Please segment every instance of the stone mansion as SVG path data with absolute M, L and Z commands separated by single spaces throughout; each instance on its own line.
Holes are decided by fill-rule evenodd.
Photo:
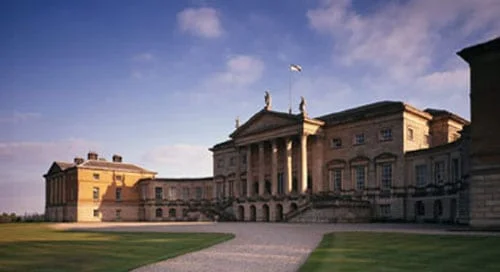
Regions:
M 121 156 L 115 155 L 110 162 L 91 152 L 86 159 L 76 157 L 72 163 L 54 162 L 45 176 L 46 184 L 46 217 L 52 221 L 132 221 L 209 220 L 216 218 L 221 220 L 287 222 L 365 222 L 382 220 L 447 222 L 485 226 L 500 225 L 500 140 L 492 135 L 498 135 L 499 107 L 491 106 L 499 97 L 499 77 L 493 74 L 500 69 L 500 38 L 488 42 L 464 49 L 458 54 L 471 65 L 472 123 L 453 113 L 439 109 L 419 109 L 403 102 L 383 101 L 316 117 L 308 116 L 304 97 L 297 114 L 272 110 L 271 95 L 266 92 L 264 107 L 240 126 L 239 120 L 229 139 L 210 148 L 213 154 L 213 176 L 204 178 L 157 178 L 156 173 L 136 165 L 123 162 Z M 498 114 L 487 115 L 486 109 Z

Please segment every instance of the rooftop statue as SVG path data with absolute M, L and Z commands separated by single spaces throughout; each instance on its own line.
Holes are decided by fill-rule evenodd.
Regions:
M 301 101 L 299 107 L 299 109 L 302 115 L 305 115 L 303 116 L 307 115 L 306 108 L 306 102 L 304 97 L 302 95 L 301 97 Z
M 265 91 L 265 108 L 266 110 L 270 110 L 271 109 L 271 105 L 272 101 L 271 96 L 269 92 L 270 91 Z

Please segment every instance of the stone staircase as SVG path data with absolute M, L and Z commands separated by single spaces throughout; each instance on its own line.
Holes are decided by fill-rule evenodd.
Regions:
M 286 222 L 301 223 L 348 223 L 369 222 L 372 214 L 372 208 L 369 201 L 365 201 L 334 198 L 336 197 L 319 199 L 317 198 L 311 197 L 306 203 L 300 206 L 295 210 L 285 214 L 284 218 Z

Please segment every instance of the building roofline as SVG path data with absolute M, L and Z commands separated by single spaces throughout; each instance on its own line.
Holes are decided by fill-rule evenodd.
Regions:
M 459 56 L 469 63 L 470 63 L 473 58 L 489 53 L 495 52 L 499 53 L 500 51 L 500 36 L 491 40 L 481 43 L 470 46 L 463 49 L 456 53 L 459 55 Z
M 176 178 L 147 178 L 141 179 L 137 182 L 153 181 L 164 182 L 187 182 L 206 181 L 213 181 L 213 176 L 209 177 L 196 177 Z

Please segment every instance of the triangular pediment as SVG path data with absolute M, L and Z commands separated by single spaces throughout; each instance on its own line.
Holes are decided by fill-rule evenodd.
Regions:
M 247 122 L 242 125 L 229 136 L 233 138 L 235 137 L 248 135 L 269 130 L 276 128 L 292 125 L 298 124 L 300 120 L 297 115 L 289 114 L 285 113 L 262 110 L 250 118 Z

